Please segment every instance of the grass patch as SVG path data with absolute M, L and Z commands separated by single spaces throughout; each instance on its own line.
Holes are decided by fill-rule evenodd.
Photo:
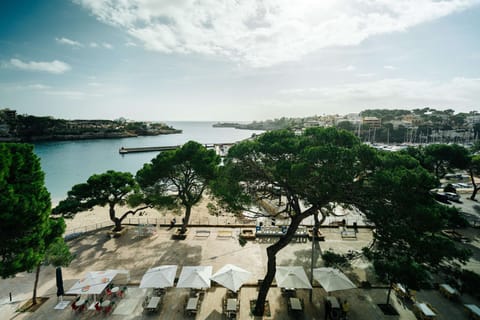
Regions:
M 18 312 L 33 312 L 35 311 L 43 305 L 49 298 L 47 297 L 38 297 L 36 298 L 37 304 L 34 305 L 32 299 L 27 300 L 17 311 Z

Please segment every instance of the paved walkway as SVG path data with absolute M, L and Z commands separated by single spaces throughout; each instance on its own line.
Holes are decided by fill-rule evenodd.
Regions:
M 156 229 L 153 236 L 139 236 L 135 231 L 135 227 L 130 227 L 129 231 L 120 238 L 110 239 L 104 229 L 68 242 L 76 258 L 68 268 L 63 268 L 64 286 L 67 290 L 88 271 L 111 269 L 130 269 L 131 279 L 126 300 L 119 300 L 116 308 L 117 312 L 106 317 L 112 319 L 182 319 L 187 318 L 183 312 L 188 291 L 187 289 L 169 288 L 162 308 L 158 313 L 148 314 L 143 312 L 141 304 L 146 291 L 138 289 L 138 283 L 147 269 L 156 265 L 175 264 L 179 265 L 177 278 L 181 270 L 181 266 L 196 265 L 212 265 L 213 273 L 229 262 L 250 271 L 252 275 L 251 280 L 240 291 L 240 312 L 239 319 L 252 319 L 250 312 L 250 301 L 257 297 L 257 281 L 265 276 L 267 262 L 265 248 L 274 240 L 250 241 L 244 246 L 240 245 L 238 239 L 240 229 L 222 227 L 190 228 L 188 238 L 182 241 L 171 239 L 172 231 L 164 227 Z M 23 302 L 31 297 L 34 274 L 22 273 L 11 279 L 0 280 L 0 319 L 91 319 L 95 312 L 77 315 L 69 307 L 63 310 L 53 310 L 57 303 L 55 279 L 55 270 L 51 267 L 44 267 L 41 272 L 38 295 L 49 297 L 48 301 L 34 313 L 16 313 L 15 311 Z M 392 302 L 401 315 L 397 316 L 384 316 L 376 304 L 386 301 L 387 289 L 355 289 L 331 294 L 349 300 L 351 312 L 349 319 L 415 319 L 411 309 L 411 305 L 403 304 L 393 296 Z M 305 301 L 305 311 L 302 316 L 288 314 L 286 301 L 279 288 L 274 286 L 270 289 L 268 297 L 272 315 L 263 319 L 324 319 L 323 298 L 327 292 L 316 286 L 313 292 L 313 301 L 309 302 L 309 290 L 298 290 L 298 295 Z M 369 229 L 360 229 L 357 239 L 343 240 L 337 228 L 326 228 L 322 230 L 326 237 L 326 241 L 320 242 L 321 250 L 331 249 L 337 253 L 346 253 L 351 250 L 358 251 L 369 244 L 373 238 Z M 302 265 L 309 276 L 312 243 L 306 239 L 291 244 L 278 254 L 277 265 Z M 418 296 L 433 304 L 441 313 L 438 319 L 467 319 L 466 314 L 459 303 L 450 302 L 436 291 L 422 292 Z M 227 290 L 219 286 L 213 286 L 206 294 L 196 319 L 222 319 L 222 300 Z M 345 270 L 349 277 L 358 284 L 365 280 L 376 283 L 369 264 L 361 260 L 355 260 L 351 270 Z M 319 249 L 315 249 L 317 267 L 322 265 Z M 210 231 L 209 236 L 196 237 L 197 231 Z M 12 292 L 14 303 L 8 303 L 8 292 Z M 467 297 L 461 297 L 466 302 L 480 304 Z M 225 237 L 226 230 L 231 231 L 231 237 Z

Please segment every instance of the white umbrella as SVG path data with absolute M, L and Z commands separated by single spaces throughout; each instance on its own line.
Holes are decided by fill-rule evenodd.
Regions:
M 317 268 L 313 270 L 313 276 L 327 292 L 331 292 L 333 291 L 351 289 L 356 288 L 355 284 L 344 274 L 340 270 L 333 268 Z
M 250 272 L 231 264 L 227 264 L 215 273 L 210 279 L 220 284 L 226 288 L 234 292 L 238 291 L 241 286 L 252 276 Z
M 71 289 L 65 293 L 70 294 L 100 294 L 105 288 L 119 272 L 118 270 L 107 270 L 105 271 L 100 271 L 88 272 L 85 277 L 79 280 L 74 284 Z
M 177 265 L 166 265 L 164 266 L 160 266 L 149 269 L 143 276 L 139 288 L 159 288 L 172 287 L 175 279 L 177 269 Z
M 282 266 L 278 266 L 276 270 L 275 278 L 278 286 L 284 288 L 307 289 L 313 289 L 302 266 L 290 266 L 286 267 Z
M 177 283 L 177 287 L 182 288 L 193 288 L 195 289 L 210 288 L 210 278 L 212 274 L 212 266 L 184 266 L 180 275 L 179 279 Z

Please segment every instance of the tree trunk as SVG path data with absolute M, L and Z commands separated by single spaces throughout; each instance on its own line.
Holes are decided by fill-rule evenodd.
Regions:
M 111 202 L 109 204 L 109 215 L 110 219 L 115 225 L 113 232 L 114 231 L 120 231 L 121 229 L 121 220 L 117 219 L 115 215 L 115 211 L 114 206 L 115 208 L 115 203 Z
M 390 280 L 389 285 L 387 296 L 386 305 L 389 305 L 391 292 L 392 290 L 393 282 L 391 281 Z
M 470 198 L 471 200 L 475 200 L 476 195 L 479 190 L 480 189 L 475 182 L 474 174 L 472 169 L 469 170 L 471 181 L 473 186 L 473 190 L 472 194 Z
M 34 284 L 32 300 L 32 304 L 35 305 L 37 304 L 37 299 L 36 301 L 37 295 L 37 289 L 39 277 L 41 265 L 41 263 L 40 262 L 37 266 L 36 270 L 36 274 Z
M 270 287 L 275 275 L 276 271 L 276 254 L 282 249 L 289 244 L 295 233 L 300 223 L 306 216 L 302 214 L 293 216 L 290 224 L 285 235 L 280 238 L 276 243 L 272 245 L 267 248 L 267 254 L 268 260 L 267 269 L 267 273 L 260 287 L 255 307 L 253 314 L 256 316 L 263 316 L 265 305 L 266 298 Z
M 183 220 L 181 231 L 181 233 L 185 233 L 186 231 L 189 220 L 191 213 L 191 208 L 193 208 L 189 205 L 186 205 L 185 216 Z

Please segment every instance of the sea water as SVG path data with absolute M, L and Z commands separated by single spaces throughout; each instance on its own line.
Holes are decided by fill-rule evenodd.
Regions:
M 213 122 L 166 122 L 173 127 L 184 131 L 180 134 L 176 134 L 127 138 L 49 142 L 35 143 L 35 152 L 41 160 L 41 165 L 45 175 L 45 181 L 47 188 L 51 194 L 52 201 L 56 203 L 64 198 L 73 185 L 84 182 L 92 175 L 106 172 L 108 170 L 125 171 L 134 174 L 146 163 L 156 156 L 159 152 L 136 153 L 120 155 L 118 150 L 123 147 L 167 146 L 180 145 L 191 140 L 204 144 L 221 143 L 233 143 L 249 138 L 254 134 L 258 134 L 263 131 L 242 130 L 231 128 L 212 128 Z

